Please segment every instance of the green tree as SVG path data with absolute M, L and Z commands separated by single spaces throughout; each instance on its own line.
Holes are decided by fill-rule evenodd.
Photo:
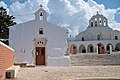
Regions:
M 9 35 L 9 27 L 14 25 L 17 23 L 13 20 L 16 18 L 12 16 L 7 14 L 7 10 L 1 6 L 0 9 L 0 41 L 1 41 L 7 44 L 8 46 L 9 42 L 8 43 Z

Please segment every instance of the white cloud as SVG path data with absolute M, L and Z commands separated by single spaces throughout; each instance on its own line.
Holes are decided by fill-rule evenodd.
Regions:
M 8 9 L 6 4 L 2 1 L 0 1 L 0 6 L 4 6 L 2 7 L 6 8 L 8 15 L 9 13 L 9 9 Z
M 2 7 L 7 8 L 7 5 L 2 1 L 0 1 L 0 6 L 4 6 Z
M 71 4 L 68 0 L 64 0 L 65 6 L 68 11 L 67 13 L 71 16 L 77 12 L 76 8 L 72 5 Z
M 119 9 L 105 9 L 105 6 L 102 4 L 98 4 L 94 1 L 92 0 L 88 0 L 88 2 L 86 2 L 83 0 L 77 0 L 77 1 L 73 3 L 72 0 L 61 0 L 64 2 L 62 3 L 61 1 L 59 5 L 58 3 L 57 6 L 60 6 L 61 4 L 61 3 L 63 4 L 67 4 L 62 6 L 63 7 L 52 8 L 56 6 L 56 5 L 52 4 L 54 2 L 49 2 L 49 5 L 48 7 L 50 8 L 49 9 L 51 12 L 54 8 L 54 12 L 50 15 L 50 20 L 51 22 L 59 24 L 59 23 L 62 24 L 69 24 L 69 28 L 72 32 L 71 33 L 75 35 L 76 34 L 81 31 L 85 30 L 88 27 L 89 23 L 88 25 L 89 20 L 92 16 L 96 14 L 97 11 L 99 11 L 99 13 L 104 15 L 108 20 L 109 24 L 110 27 L 114 29 L 118 29 L 120 30 L 118 26 L 120 26 L 119 24 L 120 24 L 120 23 L 118 23 L 116 22 L 114 18 L 115 18 L 115 15 L 118 10 Z M 55 20 L 59 19 L 59 22 L 58 22 Z M 60 11 L 56 10 L 60 8 Z M 73 15 L 69 16 L 69 13 Z M 58 2 L 60 0 L 56 1 Z M 49 7 L 50 6 L 53 6 L 51 7 Z M 58 18 L 63 18 L 61 19 Z M 59 16 L 61 17 L 58 17 Z
M 41 2 L 44 6 L 44 9 L 48 11 L 49 13 L 48 20 L 53 23 L 68 28 L 72 35 L 75 35 L 79 33 L 79 32 L 84 30 L 88 27 L 89 23 L 88 23 L 90 18 L 94 15 L 95 15 L 98 10 L 99 12 L 99 13 L 104 15 L 108 20 L 109 26 L 114 29 L 120 30 L 119 25 L 120 27 L 120 23 L 117 23 L 115 20 L 115 15 L 118 15 L 120 10 L 120 8 L 114 9 L 105 9 L 105 6 L 102 4 L 98 4 L 94 1 L 92 0 L 88 0 L 88 2 L 86 2 L 83 0 L 28 0 L 28 1 L 24 3 L 20 3 L 17 1 L 12 4 L 9 9 L 10 10 L 10 14 L 13 14 L 16 18 L 17 23 L 24 22 L 34 19 L 34 17 L 33 13 L 39 9 L 39 6 Z M 5 5 L 7 5 L 2 2 L 1 4 L 5 6 Z
M 10 8 L 10 14 L 14 15 L 16 18 L 15 19 L 17 22 L 18 23 L 26 22 L 27 21 L 35 19 L 34 18 L 34 12 L 35 12 L 39 9 L 41 2 L 43 4 L 45 9 L 48 10 L 47 5 L 49 0 L 28 0 L 28 1 L 24 3 L 19 3 L 21 2 L 17 1 L 13 3 L 12 2 L 12 6 L 11 4 L 9 10 Z

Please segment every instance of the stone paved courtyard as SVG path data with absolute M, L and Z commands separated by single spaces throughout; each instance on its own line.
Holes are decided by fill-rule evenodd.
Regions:
M 79 66 L 63 67 L 51 67 L 39 66 L 35 66 L 37 67 L 32 67 L 20 68 L 20 69 L 17 75 L 17 78 L 13 80 L 84 80 L 88 79 L 93 80 L 98 80 L 96 79 L 100 80 L 102 79 L 105 80 L 116 80 L 114 79 L 120 80 L 120 66 Z
M 101 65 L 120 65 L 120 51 L 119 53 L 111 54 L 101 54 L 87 53 L 89 54 L 85 53 L 81 53 L 83 54 L 79 53 L 76 55 L 72 55 L 70 56 L 71 60 L 71 65 L 74 66 L 86 66 Z
M 18 71 L 17 78 L 12 80 L 120 80 L 120 54 L 107 54 L 103 55 L 91 54 L 82 54 L 77 56 L 72 56 L 71 59 L 71 66 L 69 67 L 50 67 L 42 66 L 30 67 L 20 68 L 19 73 Z

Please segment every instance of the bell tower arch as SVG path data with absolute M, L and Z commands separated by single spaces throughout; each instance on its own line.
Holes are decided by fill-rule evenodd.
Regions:
M 35 12 L 35 20 L 46 21 L 47 19 L 47 12 L 43 9 L 43 5 L 41 3 L 40 8 L 39 10 Z

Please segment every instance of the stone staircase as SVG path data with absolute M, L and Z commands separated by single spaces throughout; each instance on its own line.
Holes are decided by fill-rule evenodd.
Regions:
M 112 54 L 96 54 L 88 53 L 90 54 L 85 53 L 87 54 L 83 53 L 85 54 L 70 55 L 71 61 L 71 65 L 74 66 L 89 66 L 102 65 L 120 65 L 120 53 Z

